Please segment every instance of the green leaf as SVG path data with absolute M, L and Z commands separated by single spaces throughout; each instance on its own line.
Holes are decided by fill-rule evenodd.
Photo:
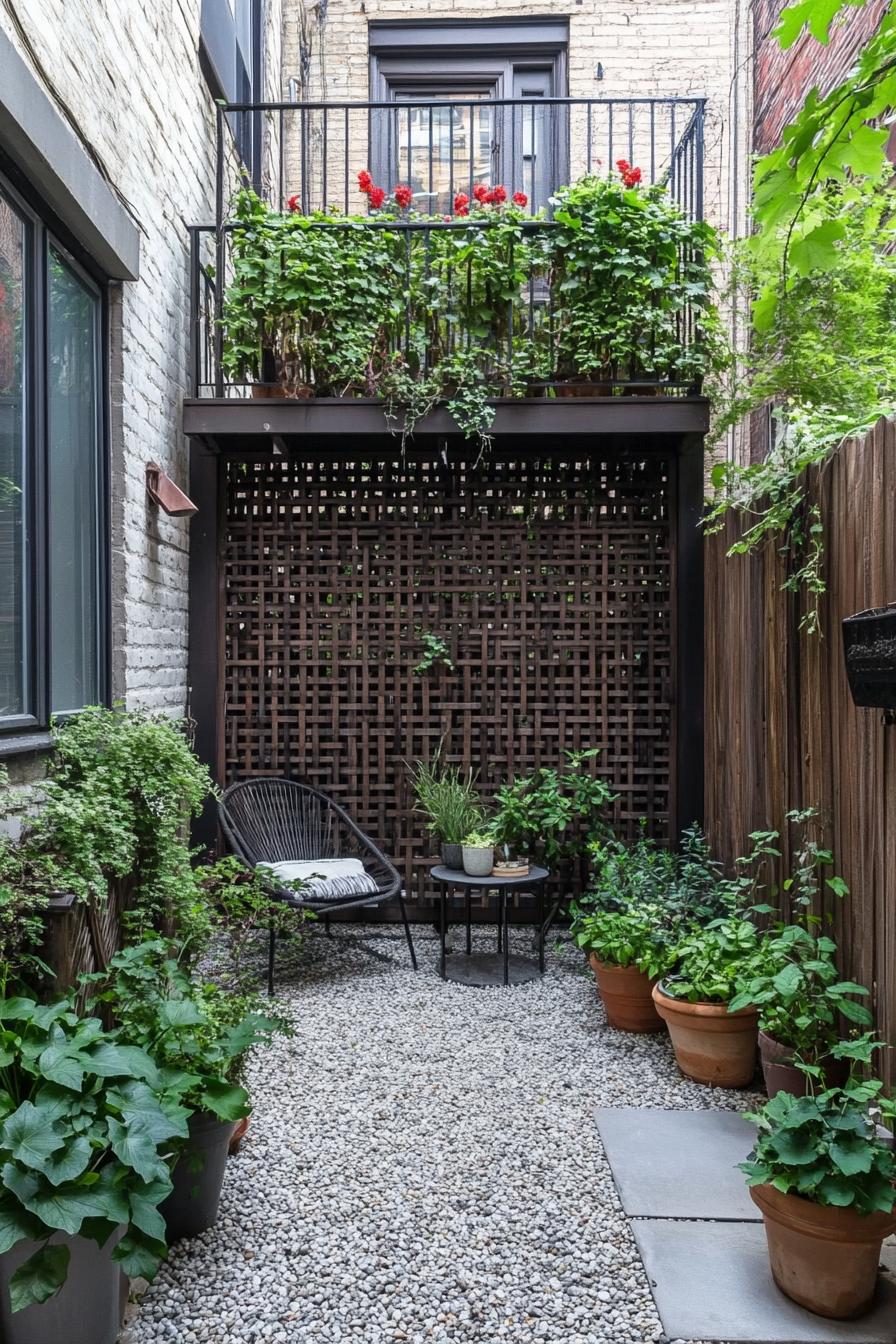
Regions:
M 10 1281 L 10 1303 L 12 1312 L 16 1313 L 29 1306 L 47 1301 L 63 1286 L 67 1275 L 70 1256 L 69 1248 L 64 1245 L 46 1245 L 37 1251 L 15 1272 Z
M 803 975 L 799 966 L 792 963 L 786 966 L 774 976 L 773 983 L 776 991 L 783 999 L 790 999 L 798 992 L 803 982 Z
M 237 1085 L 217 1081 L 207 1084 L 202 1093 L 202 1103 L 220 1119 L 235 1121 L 249 1114 L 251 1110 L 245 1089 Z
M 159 1009 L 159 1020 L 164 1028 L 179 1028 L 188 1026 L 203 1025 L 207 1020 L 192 1001 L 186 1000 L 171 999 L 164 1002 Z
M 870 1171 L 873 1163 L 874 1153 L 872 1148 L 867 1142 L 860 1140 L 851 1141 L 844 1139 L 831 1144 L 829 1150 L 831 1158 L 840 1171 L 846 1176 Z
M 847 1207 L 855 1203 L 855 1190 L 853 1185 L 843 1178 L 831 1175 L 826 1177 L 819 1183 L 818 1192 L 823 1198 L 823 1202 L 836 1207 Z
M 88 1217 L 102 1217 L 105 1212 L 101 1199 L 90 1189 L 74 1183 L 66 1186 L 54 1187 L 33 1172 L 23 1172 L 10 1163 L 6 1163 L 1 1171 L 4 1185 L 15 1194 L 28 1211 L 32 1213 L 48 1228 L 65 1232 L 75 1235 L 79 1232 L 82 1221 Z
M 155 1093 L 147 1084 L 137 1081 L 130 1081 L 109 1092 L 106 1102 L 110 1108 L 119 1110 L 125 1123 L 140 1121 L 142 1128 L 154 1138 L 157 1144 L 174 1137 L 187 1137 L 188 1130 L 189 1109 L 169 1101 L 163 1106 Z M 161 1071 L 160 1077 L 167 1086 L 170 1081 L 167 1071 Z M 181 1075 L 189 1082 L 195 1082 L 195 1075 Z
M 817 1144 L 806 1136 L 799 1133 L 783 1130 L 775 1135 L 771 1141 L 781 1161 L 789 1165 L 803 1165 L 811 1163 L 817 1159 L 818 1151 Z
M 157 1069 L 150 1056 L 143 1050 L 135 1046 L 125 1046 L 110 1042 L 102 1042 L 88 1052 L 85 1061 L 88 1068 L 95 1074 L 101 1077 L 117 1077 L 141 1079 L 151 1084 L 155 1082 L 157 1077 Z
M 130 1230 L 120 1241 L 113 1252 L 112 1259 L 121 1265 L 125 1273 L 132 1277 L 142 1277 L 152 1282 L 162 1260 L 168 1252 L 164 1239 L 153 1240 L 138 1230 Z
M 163 1176 L 167 1170 L 157 1151 L 157 1142 L 153 1136 L 152 1127 L 146 1120 L 136 1117 L 125 1126 L 111 1117 L 108 1122 L 108 1130 L 112 1150 L 124 1165 L 133 1169 L 146 1181 L 150 1182 Z
M 130 1222 L 154 1242 L 164 1242 L 166 1238 L 166 1228 L 165 1221 L 157 1207 L 170 1194 L 173 1187 L 170 1179 L 153 1181 L 141 1189 L 130 1192 Z
M 38 1219 L 5 1196 L 0 1204 L 0 1254 L 4 1253 L 25 1238 L 37 1239 L 44 1229 Z
M 836 243 L 844 239 L 846 230 L 844 226 L 839 220 L 828 220 L 813 229 L 793 244 L 790 250 L 790 259 L 794 270 L 799 274 L 805 276 L 813 271 L 826 269 L 832 265 L 836 256 Z
M 838 1001 L 838 1010 L 849 1020 L 859 1025 L 868 1026 L 872 1024 L 873 1017 L 870 1011 L 865 1005 L 856 1003 L 852 1000 L 844 998 Z
M 48 1157 L 64 1146 L 64 1139 L 50 1128 L 38 1109 L 29 1101 L 25 1101 L 15 1112 L 6 1119 L 0 1132 L 0 1143 L 10 1151 L 13 1158 L 29 1167 L 40 1170 Z
M 91 1159 L 92 1149 L 88 1140 L 82 1135 L 67 1144 L 61 1152 L 55 1154 L 43 1163 L 41 1170 L 51 1184 L 58 1185 L 75 1179 L 85 1171 Z

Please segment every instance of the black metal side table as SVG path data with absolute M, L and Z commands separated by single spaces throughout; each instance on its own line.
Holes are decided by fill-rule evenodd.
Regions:
M 436 865 L 430 872 L 440 888 L 441 916 L 440 923 L 441 939 L 440 972 L 442 979 L 472 986 L 516 985 L 534 980 L 544 973 L 544 892 L 549 873 L 544 868 L 532 867 L 527 875 L 518 877 L 471 876 L 463 871 Z M 538 898 L 538 956 L 537 960 L 509 954 L 508 893 L 530 890 Z M 497 953 L 472 953 L 471 900 L 473 891 L 498 893 Z M 457 957 L 448 966 L 446 945 L 448 902 L 452 888 L 465 890 L 466 936 L 466 955 Z

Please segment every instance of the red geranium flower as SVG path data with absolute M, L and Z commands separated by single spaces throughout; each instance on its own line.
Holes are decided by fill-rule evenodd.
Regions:
M 632 167 L 624 177 L 624 182 L 627 187 L 632 187 L 641 183 L 642 177 L 642 173 L 640 167 Z
M 486 202 L 492 204 L 500 204 L 507 200 L 507 192 L 503 185 L 497 185 L 490 191 L 485 198 Z
M 374 209 L 379 209 L 384 203 L 386 194 L 383 188 L 372 185 L 367 193 L 370 205 Z
M 300 208 L 298 193 L 288 197 L 287 204 L 288 210 L 291 212 L 298 212 Z
M 627 160 L 623 159 L 616 160 L 616 166 L 621 175 L 629 170 L 631 166 Z
M 515 192 L 512 199 L 514 203 L 521 208 L 526 208 L 528 204 L 528 198 L 526 194 L 522 192 Z
M 475 200 L 481 203 L 485 202 L 489 194 L 489 190 L 484 184 L 478 183 L 473 188 L 472 194 Z
M 454 198 L 453 206 L 455 213 L 464 215 L 468 214 L 469 198 L 467 194 L 461 192 L 456 194 Z
M 373 182 L 372 177 L 368 170 L 361 170 L 358 174 L 358 188 L 361 193 L 368 194 L 373 186 Z
M 394 188 L 394 198 L 399 207 L 403 209 L 407 208 L 413 203 L 413 191 L 408 185 L 399 185 Z

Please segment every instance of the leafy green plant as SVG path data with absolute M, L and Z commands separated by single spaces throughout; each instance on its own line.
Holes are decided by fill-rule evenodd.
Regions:
M 256 1045 L 269 1044 L 277 1032 L 288 1029 L 283 1019 L 258 1011 L 255 997 L 195 980 L 177 963 L 164 940 L 154 939 L 126 948 L 111 960 L 108 971 L 84 978 L 92 988 L 92 1003 L 106 1006 L 120 1027 L 123 1038 L 140 1047 L 157 1062 L 165 1096 L 195 1112 L 210 1112 L 222 1120 L 236 1120 L 249 1113 L 248 1095 L 239 1082 L 248 1050 Z
M 97 1017 L 79 1017 L 66 1000 L 43 1006 L 26 997 L 0 1000 L 0 1161 L 4 1183 L 0 1201 L 0 1253 L 28 1238 L 42 1243 L 11 1278 L 12 1311 L 50 1299 L 65 1282 L 69 1260 L 68 1246 L 49 1243 L 57 1231 L 87 1237 L 103 1247 L 123 1224 L 125 1229 L 112 1254 L 127 1274 L 152 1278 L 165 1251 L 165 1226 L 157 1207 L 171 1190 L 167 1159 L 173 1144 L 186 1136 L 188 1112 L 174 1089 L 166 1088 L 153 1058 L 120 1031 L 109 1032 Z
M 209 912 L 209 922 L 205 937 L 198 943 L 189 944 L 181 951 L 181 964 L 188 953 L 194 962 L 213 945 L 215 953 L 215 979 L 226 991 L 250 997 L 258 990 L 258 967 L 251 954 L 260 933 L 291 937 L 295 949 L 300 947 L 305 923 L 317 918 L 309 909 L 289 905 L 273 893 L 271 880 L 260 868 L 248 868 L 237 856 L 229 855 L 194 870 L 198 888 Z M 286 885 L 300 896 L 305 884 L 299 879 L 277 885 Z
M 427 818 L 427 829 L 444 844 L 462 844 L 465 835 L 480 828 L 485 820 L 472 769 L 464 773 L 459 765 L 443 764 L 440 749 L 430 762 L 417 762 L 409 768 L 411 784 L 416 798 L 416 809 Z
M 646 902 L 615 911 L 595 910 L 576 914 L 572 928 L 574 943 L 588 955 L 593 953 L 600 961 L 621 967 L 633 966 L 653 978 L 658 978 L 667 972 L 674 961 L 674 949 L 658 933 L 664 918 L 664 911 L 662 905 Z
M 415 675 L 424 675 L 438 665 L 442 665 L 449 671 L 453 671 L 455 666 L 451 658 L 447 643 L 442 636 L 429 631 L 420 631 L 419 637 L 424 649 L 423 655 L 414 668 Z
M 473 830 L 464 836 L 462 842 L 463 846 L 471 848 L 493 848 L 495 844 L 494 831 L 482 828 Z
M 557 307 L 557 375 L 563 379 L 578 377 L 587 381 L 656 377 L 691 383 L 725 359 L 716 323 L 711 262 L 718 249 L 712 225 L 689 219 L 672 200 L 663 185 L 641 187 L 627 163 L 618 177 L 590 175 L 556 193 L 553 203 L 558 230 L 552 251 L 553 285 Z M 690 309 L 699 334 L 693 342 L 685 345 L 683 315 Z
M 896 1159 L 891 1139 L 877 1132 L 881 1119 L 891 1125 L 896 1117 L 896 1102 L 886 1096 L 880 1080 L 852 1081 L 845 1086 L 798 1098 L 781 1091 L 760 1110 L 745 1117 L 757 1126 L 758 1136 L 753 1156 L 740 1165 L 751 1186 L 770 1184 L 784 1194 L 792 1194 L 824 1206 L 851 1208 L 861 1214 L 892 1211 L 895 1203 Z
M 663 988 L 674 997 L 693 1003 L 702 1002 L 730 1004 L 734 998 L 746 964 L 756 951 L 759 935 L 756 925 L 750 919 L 737 916 L 729 916 L 709 922 L 706 927 L 694 929 L 682 939 L 674 953 L 674 971 L 664 979 Z
M 598 756 L 598 749 L 566 753 L 567 765 L 561 771 L 547 766 L 502 786 L 496 794 L 493 827 L 497 843 L 517 853 L 542 860 L 549 868 L 586 852 L 590 843 L 611 836 L 610 827 L 601 814 L 616 797 L 606 782 L 588 769 L 588 763 Z

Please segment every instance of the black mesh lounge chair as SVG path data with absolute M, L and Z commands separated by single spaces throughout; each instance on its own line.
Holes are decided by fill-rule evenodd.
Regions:
M 220 823 L 231 848 L 249 866 L 283 864 L 341 859 L 361 860 L 365 877 L 355 884 L 369 889 L 351 892 L 352 880 L 339 880 L 301 892 L 279 884 L 276 873 L 270 876 L 278 897 L 295 908 L 307 908 L 325 916 L 343 910 L 398 899 L 413 967 L 418 967 L 398 871 L 335 801 L 310 786 L 277 777 L 259 777 L 227 787 L 219 803 Z M 274 977 L 275 933 L 270 931 L 268 978 L 268 992 L 273 995 Z

